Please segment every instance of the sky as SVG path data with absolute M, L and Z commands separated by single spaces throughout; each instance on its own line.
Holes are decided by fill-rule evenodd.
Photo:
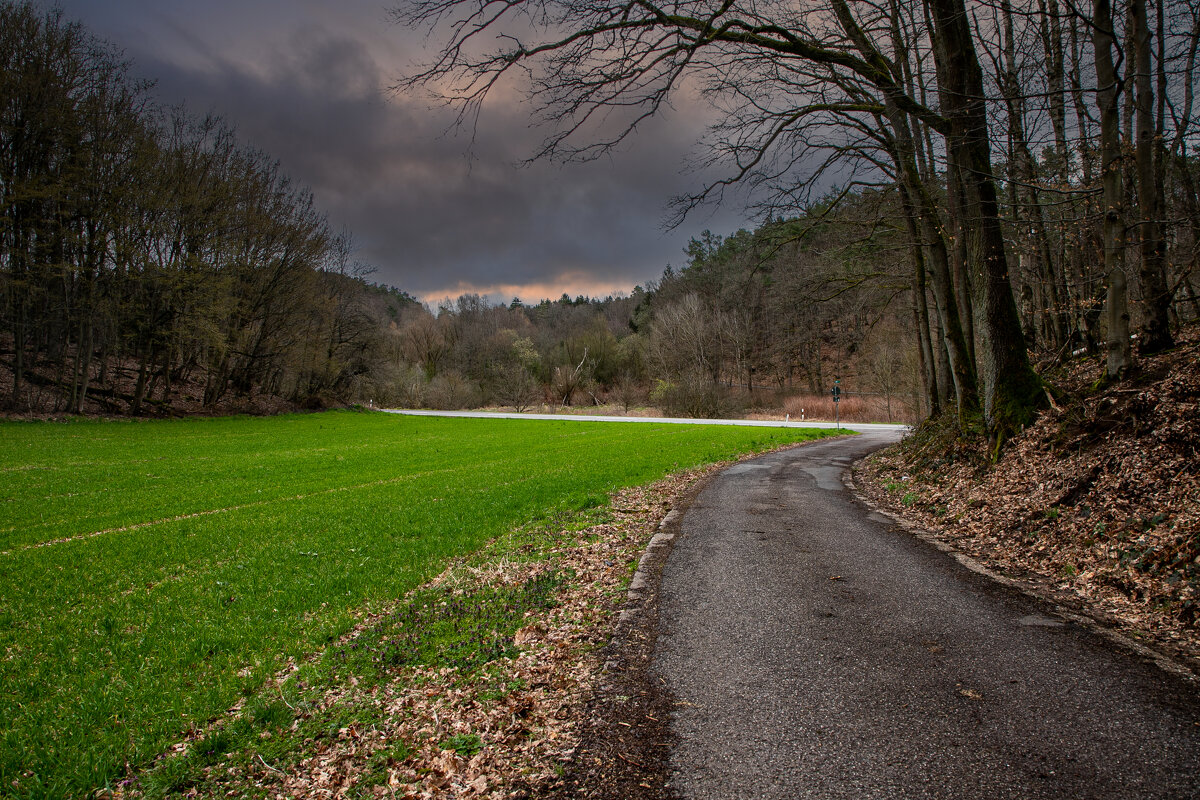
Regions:
M 369 279 L 395 286 L 432 304 L 474 291 L 502 303 L 516 296 L 527 302 L 569 294 L 602 297 L 657 278 L 668 264 L 682 265 L 687 241 L 704 229 L 726 234 L 744 225 L 738 208 L 700 211 L 672 231 L 665 228 L 670 198 L 698 189 L 705 177 L 690 170 L 687 161 L 703 131 L 704 111 L 684 101 L 642 129 L 617 153 L 587 165 L 521 164 L 532 156 L 547 133 L 531 126 L 531 110 L 510 93 L 486 106 L 474 133 L 452 130 L 451 117 L 426 96 L 390 92 L 401 75 L 431 55 L 424 34 L 395 26 L 387 12 L 391 0 L 57 0 L 64 13 L 123 51 L 133 63 L 135 76 L 154 80 L 153 98 L 168 106 L 183 104 L 196 115 L 214 112 L 236 129 L 240 140 L 279 159 L 284 171 L 313 190 L 315 201 L 335 231 L 350 230 L 359 249 L 356 257 L 377 270 Z

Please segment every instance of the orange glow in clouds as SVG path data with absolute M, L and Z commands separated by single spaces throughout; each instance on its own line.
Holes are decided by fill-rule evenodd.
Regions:
M 492 301 L 507 304 L 514 297 L 519 298 L 524 304 L 533 305 L 544 299 L 557 300 L 565 293 L 572 298 L 582 295 L 592 298 L 602 299 L 610 295 L 629 294 L 635 286 L 629 282 L 617 282 L 578 272 L 564 273 L 549 281 L 520 284 L 507 283 L 477 284 L 461 281 L 437 291 L 427 293 L 419 297 L 421 301 L 435 307 L 447 299 L 454 300 L 465 294 L 478 294 Z

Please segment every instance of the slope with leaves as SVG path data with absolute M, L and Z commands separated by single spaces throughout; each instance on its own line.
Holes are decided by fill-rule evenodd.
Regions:
M 1055 407 L 1015 439 L 998 463 L 989 467 L 981 444 L 966 442 L 930 423 L 896 447 L 859 465 L 859 483 L 873 500 L 934 532 L 939 538 L 998 571 L 1139 638 L 1157 643 L 1196 666 L 1200 657 L 1200 325 L 1183 328 L 1173 351 L 1141 358 L 1139 371 L 1125 380 L 1100 387 L 1094 383 L 1103 366 L 1095 357 L 1072 363 L 1056 380 L 1062 394 Z

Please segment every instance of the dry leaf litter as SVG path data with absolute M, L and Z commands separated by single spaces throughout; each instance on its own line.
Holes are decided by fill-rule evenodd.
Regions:
M 557 589 L 552 609 L 527 612 L 511 642 L 516 652 L 461 675 L 456 668 L 400 667 L 384 681 L 361 681 L 353 676 L 325 688 L 318 701 L 295 707 L 294 733 L 311 717 L 352 718 L 358 721 L 305 739 L 285 763 L 273 763 L 257 754 L 229 754 L 172 794 L 185 797 L 356 798 L 505 798 L 564 792 L 591 697 L 604 677 L 606 652 L 618 614 L 626 604 L 631 570 L 661 520 L 689 488 L 728 463 L 679 472 L 649 486 L 615 492 L 607 521 L 581 530 L 545 531 L 553 542 L 527 558 L 504 555 L 492 562 L 487 552 L 453 565 L 424 588 L 441 587 L 453 594 L 486 587 L 523 585 L 552 573 L 571 577 Z M 199 747 L 246 712 L 240 703 L 224 717 L 197 731 L 160 758 L 155 770 Z M 307 687 L 295 684 L 303 666 L 291 664 L 262 693 L 284 698 Z M 363 619 L 330 650 L 351 645 L 391 611 L 386 608 Z M 96 795 L 117 798 L 142 796 L 145 782 L 132 772 L 121 788 Z
M 999 462 L 989 467 L 980 444 L 946 458 L 947 439 L 927 434 L 865 460 L 856 471 L 856 482 L 870 500 L 932 532 L 944 542 L 1029 589 L 1169 653 L 1195 672 L 1200 663 L 1200 390 L 1200 326 L 1183 330 L 1176 348 L 1169 353 L 1141 358 L 1137 375 L 1099 390 L 1093 388 L 1103 365 L 1094 357 L 1072 364 L 1056 382 L 1063 398 L 1007 446 Z

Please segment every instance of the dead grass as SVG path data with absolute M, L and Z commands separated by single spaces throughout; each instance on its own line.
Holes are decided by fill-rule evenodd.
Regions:
M 830 396 L 805 394 L 791 396 L 785 399 L 782 410 L 794 420 L 805 419 L 832 421 L 839 412 L 842 421 L 862 423 L 885 422 L 911 424 L 918 419 L 909 399 L 892 397 L 890 403 L 886 397 L 879 396 L 843 395 L 836 408 Z

